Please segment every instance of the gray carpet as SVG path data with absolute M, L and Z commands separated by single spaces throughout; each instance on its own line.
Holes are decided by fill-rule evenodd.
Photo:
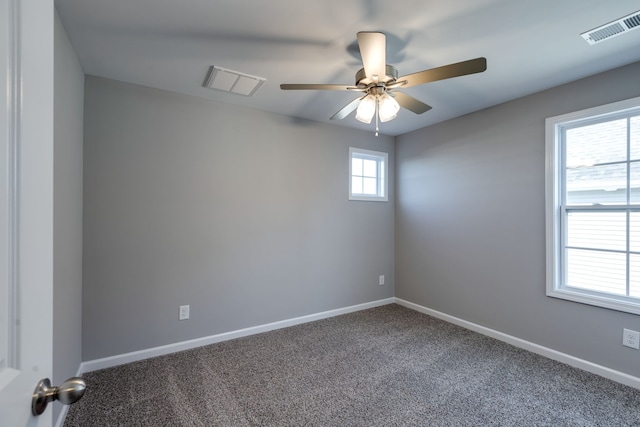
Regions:
M 548 359 L 397 305 L 390 305 L 363 311 L 85 374 L 88 386 L 85 398 L 70 407 L 64 426 L 621 426 L 640 425 L 640 391 Z

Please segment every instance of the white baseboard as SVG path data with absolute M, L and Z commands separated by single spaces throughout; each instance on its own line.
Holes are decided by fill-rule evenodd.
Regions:
M 301 324 L 345 314 L 394 303 L 394 297 L 318 313 L 247 328 L 186 341 L 176 343 L 98 359 L 82 362 L 79 368 L 79 374 L 107 368 L 146 359 L 230 340 Z
M 640 390 L 640 378 L 618 371 L 560 352 L 525 340 L 488 328 L 444 313 L 398 298 L 394 298 L 394 302 L 405 307 L 412 309 L 473 331 L 499 340 L 515 346 L 583 370 L 626 385 Z

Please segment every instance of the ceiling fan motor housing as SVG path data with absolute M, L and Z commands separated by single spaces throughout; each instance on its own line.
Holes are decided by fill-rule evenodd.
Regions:
M 390 65 L 386 65 L 385 70 L 386 76 L 378 76 L 378 83 L 388 84 L 392 83 L 396 81 L 398 77 L 398 71 L 394 66 Z M 361 68 L 356 74 L 356 86 L 367 86 L 374 83 L 373 79 L 366 76 L 365 68 Z

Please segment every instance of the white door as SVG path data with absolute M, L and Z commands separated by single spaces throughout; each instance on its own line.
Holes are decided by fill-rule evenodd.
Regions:
M 52 376 L 53 206 L 53 39 L 54 8 L 52 0 L 0 0 L 0 99 L 7 102 L 0 102 L 0 345 L 0 426 L 22 427 L 28 426 L 51 427 L 51 407 L 38 417 L 31 415 L 31 396 L 39 379 Z

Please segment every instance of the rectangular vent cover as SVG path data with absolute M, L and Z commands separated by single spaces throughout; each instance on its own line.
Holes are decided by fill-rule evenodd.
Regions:
M 216 66 L 211 66 L 204 82 L 203 87 L 248 96 L 253 96 L 260 87 L 267 79 L 250 75 Z
M 640 11 L 638 11 L 614 21 L 604 25 L 581 34 L 582 37 L 591 45 L 595 44 L 610 38 L 627 32 L 633 29 L 640 27 Z

